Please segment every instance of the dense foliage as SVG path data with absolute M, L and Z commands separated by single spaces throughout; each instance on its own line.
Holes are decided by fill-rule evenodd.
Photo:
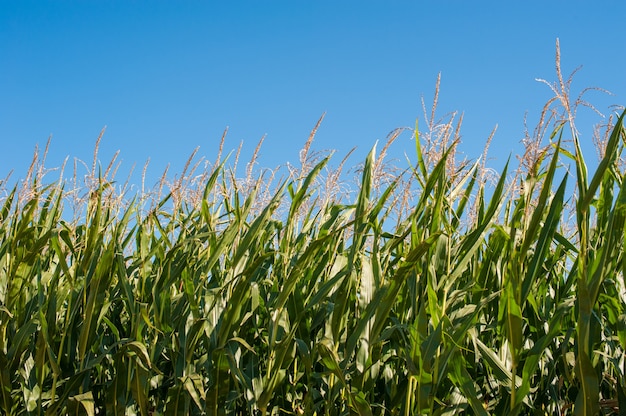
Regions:
M 196 176 L 197 164 L 164 188 L 165 173 L 156 193 L 132 194 L 112 181 L 115 158 L 102 174 L 97 162 L 98 138 L 92 169 L 81 188 L 76 177 L 45 183 L 46 171 L 37 153 L 25 180 L 11 188 L 0 180 L 0 415 L 108 414 L 371 415 L 531 414 L 562 415 L 626 414 L 626 237 L 625 111 L 617 120 L 609 118 L 604 134 L 594 135 L 601 162 L 588 172 L 574 123 L 577 105 L 589 103 L 569 100 L 570 79 L 562 79 L 557 40 L 557 83 L 548 84 L 555 95 L 545 106 L 533 135 L 527 134 L 518 168 L 495 175 L 485 167 L 485 156 L 474 163 L 456 161 L 460 121 L 435 122 L 439 80 L 425 135 L 415 128 L 416 162 L 401 170 L 384 162 L 386 151 L 400 133 L 396 130 L 378 155 L 375 146 L 360 169 L 355 193 L 345 193 L 340 168 L 329 169 L 330 158 L 309 153 L 320 119 L 301 153 L 299 170 L 290 165 L 288 178 L 273 185 L 274 171 L 253 179 L 256 150 L 244 180 L 236 178 L 237 154 L 233 167 L 219 158 Z
M 235 186 L 224 192 L 228 170 L 220 163 L 207 178 L 198 204 L 173 203 L 168 195 L 147 214 L 133 201 L 121 208 L 105 199 L 110 185 L 101 179 L 90 192 L 84 219 L 65 221 L 62 207 L 66 194 L 61 186 L 36 187 L 28 198 L 18 198 L 17 186 L 4 200 L 0 212 L 0 412 L 4 414 L 244 414 L 369 415 L 456 414 L 604 414 L 626 408 L 625 352 L 626 348 L 625 244 L 626 182 L 619 168 L 625 137 L 622 114 L 607 141 L 604 158 L 592 174 L 588 172 L 576 139 L 571 153 L 560 146 L 560 129 L 524 176 L 513 182 L 504 170 L 493 188 L 480 181 L 481 164 L 450 170 L 451 145 L 431 167 L 425 161 L 416 132 L 417 164 L 407 172 L 415 179 L 417 193 L 407 216 L 391 221 L 390 197 L 397 194 L 398 180 L 377 189 L 373 184 L 377 159 L 373 149 L 364 164 L 358 193 L 347 204 L 320 198 L 316 179 L 329 160 L 325 157 L 305 175 L 282 183 L 259 209 L 255 188 L 245 194 Z M 575 165 L 575 173 L 567 173 L 567 159 Z M 568 216 L 568 202 L 573 206 L 574 218 Z

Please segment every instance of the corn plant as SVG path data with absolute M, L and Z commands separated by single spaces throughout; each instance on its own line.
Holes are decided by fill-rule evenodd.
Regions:
M 492 186 L 484 178 L 484 164 L 455 162 L 457 141 L 448 136 L 436 153 L 415 128 L 416 160 L 388 181 L 380 181 L 382 157 L 374 146 L 359 170 L 360 180 L 352 199 L 322 194 L 331 156 L 307 159 L 309 139 L 300 171 L 271 187 L 263 175 L 238 183 L 233 167 L 220 159 L 188 192 L 195 198 L 181 197 L 182 178 L 146 210 L 144 200 L 119 198 L 107 173 L 94 173 L 83 197 L 84 210 L 68 220 L 66 204 L 76 190 L 66 191 L 64 181 L 44 185 L 37 174 L 6 192 L 0 211 L 0 414 L 168 414 L 444 415 L 459 414 L 615 414 L 626 411 L 626 328 L 625 245 L 626 185 L 621 165 L 626 137 L 623 113 L 612 127 L 599 165 L 590 173 L 574 128 L 570 147 L 563 140 L 566 123 L 557 123 L 547 145 L 516 171 L 509 161 Z

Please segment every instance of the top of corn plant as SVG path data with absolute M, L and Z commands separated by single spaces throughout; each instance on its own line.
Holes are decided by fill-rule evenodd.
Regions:
M 166 174 L 155 188 L 131 197 L 128 184 L 115 186 L 116 158 L 104 170 L 97 165 L 97 150 L 86 182 L 79 187 L 78 175 L 45 184 L 44 158 L 37 155 L 24 182 L 7 190 L 0 206 L 0 414 L 304 414 L 308 415 L 519 414 L 615 414 L 626 409 L 625 381 L 626 315 L 624 239 L 626 199 L 622 154 L 626 138 L 622 114 L 610 119 L 605 136 L 597 136 L 602 158 L 594 172 L 587 169 L 574 123 L 576 104 L 569 100 L 569 84 L 561 76 L 557 45 L 557 83 L 552 86 L 557 98 L 548 103 L 516 169 L 508 164 L 498 176 L 489 172 L 482 161 L 457 160 L 460 121 L 453 115 L 437 121 L 434 108 L 425 118 L 426 131 L 413 130 L 416 148 L 415 160 L 400 170 L 384 161 L 385 152 L 402 131 L 394 131 L 379 153 L 375 146 L 357 171 L 360 180 L 355 188 L 342 182 L 344 161 L 331 170 L 331 155 L 310 151 L 318 121 L 301 154 L 300 166 L 289 166 L 285 175 L 269 170 L 255 178 L 256 151 L 243 179 L 237 177 L 238 151 L 226 161 L 220 152 L 214 163 L 196 162 L 193 154 L 181 175 L 171 181 Z

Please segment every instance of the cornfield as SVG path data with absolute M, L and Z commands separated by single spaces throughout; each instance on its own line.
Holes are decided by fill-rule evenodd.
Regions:
M 536 136 L 544 141 L 528 142 L 517 171 L 508 164 L 500 174 L 487 178 L 484 160 L 457 162 L 455 128 L 437 129 L 433 118 L 427 119 L 430 133 L 422 137 L 415 127 L 415 163 L 393 172 L 374 147 L 360 168 L 358 188 L 349 198 L 337 191 L 340 169 L 330 170 L 330 155 L 312 157 L 309 148 L 315 129 L 301 154 L 302 166 L 272 186 L 266 175 L 239 181 L 231 166 L 219 158 L 203 175 L 184 174 L 151 200 L 127 198 L 96 164 L 82 195 L 65 180 L 45 184 L 37 173 L 37 156 L 27 180 L 6 190 L 0 207 L 0 413 L 8 415 L 74 414 L 393 415 L 510 414 L 585 415 L 626 413 L 626 267 L 625 246 L 626 184 L 622 158 L 626 137 L 623 112 L 609 127 L 598 166 L 589 172 L 563 90 L 554 86 L 566 117 L 547 120 L 553 100 L 544 109 L 541 126 L 554 126 L 547 135 L 540 127 Z M 67 207 L 72 200 L 82 202 L 71 219 Z

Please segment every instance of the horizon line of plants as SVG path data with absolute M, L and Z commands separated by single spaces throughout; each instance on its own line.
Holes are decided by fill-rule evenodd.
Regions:
M 85 222 L 70 224 L 62 219 L 63 188 L 48 187 L 36 193 L 23 205 L 16 202 L 17 188 L 4 200 L 0 214 L 0 408 L 3 414 L 360 414 L 577 414 L 592 415 L 625 408 L 624 352 L 626 347 L 624 228 L 626 209 L 626 181 L 618 167 L 626 137 L 621 114 L 608 140 L 605 155 L 594 173 L 588 173 L 577 140 L 574 153 L 561 148 L 561 130 L 555 131 L 553 145 L 522 180 L 523 190 L 510 194 L 506 168 L 489 194 L 478 181 L 478 162 L 452 179 L 446 168 L 451 146 L 431 170 L 427 169 L 417 137 L 417 164 L 411 171 L 421 189 L 409 215 L 390 229 L 387 223 L 395 181 L 373 196 L 372 176 L 377 159 L 374 147 L 364 163 L 359 193 L 351 203 L 312 204 L 315 180 L 330 158 L 324 158 L 303 178 L 283 183 L 256 216 L 249 214 L 256 197 L 254 190 L 244 196 L 235 188 L 227 198 L 216 190 L 227 174 L 222 163 L 208 178 L 200 204 L 162 210 L 169 196 L 144 217 L 133 202 L 120 215 L 103 200 L 107 187 L 104 182 L 90 193 Z M 576 165 L 575 237 L 564 234 L 571 225 L 564 217 L 568 175 L 560 160 L 570 157 Z M 287 216 L 273 215 L 284 199 L 288 200 Z M 476 197 L 474 219 L 467 221 L 471 198 Z
M 565 415 L 623 414 L 626 410 L 626 256 L 626 184 L 623 166 L 626 135 L 623 112 L 607 132 L 599 165 L 589 172 L 563 89 L 559 97 L 566 110 L 542 146 L 546 123 L 527 148 L 513 179 L 510 161 L 491 186 L 482 160 L 457 163 L 455 129 L 434 127 L 434 105 L 427 136 L 415 129 L 416 162 L 402 170 L 385 165 L 383 158 L 393 136 L 378 155 L 374 146 L 361 167 L 358 188 L 352 197 L 337 196 L 338 171 L 327 171 L 331 155 L 314 160 L 306 156 L 317 125 L 306 144 L 301 169 L 271 188 L 264 176 L 250 183 L 239 183 L 225 161 L 220 161 L 185 190 L 182 177 L 146 211 L 143 199 L 125 200 L 106 175 L 97 175 L 96 162 L 85 194 L 83 214 L 67 221 L 65 205 L 80 189 L 66 189 L 64 180 L 44 186 L 37 174 L 24 187 L 14 186 L 0 202 L 0 415 L 102 414 L 375 415 L 530 414 Z M 569 125 L 572 139 L 562 138 Z

